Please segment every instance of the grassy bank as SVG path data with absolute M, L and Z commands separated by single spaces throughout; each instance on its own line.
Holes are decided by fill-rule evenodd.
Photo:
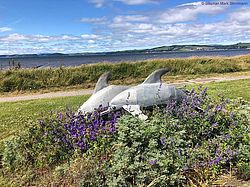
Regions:
M 0 73 L 0 92 L 12 92 L 19 91 L 55 89 L 70 87 L 79 87 L 81 84 L 81 88 L 92 88 L 101 74 L 107 71 L 112 72 L 112 82 L 118 84 L 135 84 L 140 82 L 148 76 L 153 70 L 165 67 L 171 71 L 167 74 L 170 76 L 185 76 L 219 73 L 241 72 L 250 70 L 250 56 L 232 57 L 197 57 L 182 59 L 158 59 L 139 62 L 110 63 L 92 64 L 75 67 L 65 67 L 41 69 L 26 69 L 2 71 Z

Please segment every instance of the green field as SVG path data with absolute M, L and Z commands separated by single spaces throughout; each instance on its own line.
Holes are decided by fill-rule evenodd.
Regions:
M 100 75 L 107 71 L 111 72 L 112 76 L 111 82 L 117 84 L 136 84 L 141 82 L 153 71 L 160 68 L 168 68 L 169 72 L 167 77 L 172 77 L 173 80 L 181 76 L 187 77 L 194 76 L 199 76 L 201 77 L 209 74 L 218 73 L 246 72 L 250 70 L 250 56 L 242 56 L 238 57 L 198 57 L 174 59 L 159 59 L 135 62 L 111 63 L 89 64 L 76 67 L 45 68 L 43 69 L 21 69 L 15 70 L 15 69 L 4 71 L 0 71 L 0 92 L 1 94 L 13 92 L 27 91 L 37 91 L 61 89 L 65 89 L 68 87 L 94 88 L 93 87 Z

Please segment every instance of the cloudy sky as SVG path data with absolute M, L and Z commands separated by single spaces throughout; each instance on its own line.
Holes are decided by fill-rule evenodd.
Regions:
M 59 52 L 64 53 L 87 52 L 112 51 L 132 49 L 140 49 L 164 45 L 181 44 L 230 44 L 240 42 L 250 42 L 250 0 L 198 1 L 174 0 L 0 0 L 0 55 L 7 54 L 42 53 L 48 53 Z

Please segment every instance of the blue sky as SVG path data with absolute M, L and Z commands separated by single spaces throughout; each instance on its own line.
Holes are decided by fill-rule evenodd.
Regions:
M 51 53 L 58 52 L 65 53 L 111 51 L 146 48 L 165 45 L 182 44 L 230 44 L 240 42 L 250 42 L 250 0 L 198 1 L 193 1 L 181 0 L 177 1 L 169 0 L 0 0 L 0 55 L 7 54 L 42 53 Z M 232 2 L 237 3 L 232 6 Z

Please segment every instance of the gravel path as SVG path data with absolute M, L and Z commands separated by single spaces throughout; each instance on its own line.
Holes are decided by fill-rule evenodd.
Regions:
M 66 97 L 71 96 L 75 96 L 92 94 L 93 92 L 93 90 L 79 90 L 75 91 L 55 92 L 40 94 L 36 94 L 20 96 L 6 97 L 0 97 L 0 102 L 11 102 L 29 100 L 40 99 L 47 98 Z M 220 82 L 225 81 L 237 80 L 246 79 L 250 79 L 250 76 L 236 76 L 234 77 L 221 77 L 203 78 L 199 78 L 191 80 L 179 82 L 177 83 L 172 83 L 175 85 L 182 85 L 198 83 Z
M 12 102 L 19 101 L 30 100 L 37 99 L 52 98 L 61 97 L 74 96 L 85 95 L 92 94 L 93 90 L 78 90 L 76 91 L 69 91 L 61 92 L 63 91 L 57 92 L 53 92 L 49 93 L 39 94 L 25 95 L 21 96 L 5 97 L 0 97 L 0 102 Z
M 219 82 L 227 81 L 238 80 L 246 79 L 250 79 L 250 78 L 249 74 L 248 76 L 235 76 L 227 77 L 229 76 L 225 77 L 219 77 L 203 78 L 199 78 L 191 80 L 181 82 L 177 83 L 172 83 L 175 85 L 184 85 L 188 84 L 201 83 Z

